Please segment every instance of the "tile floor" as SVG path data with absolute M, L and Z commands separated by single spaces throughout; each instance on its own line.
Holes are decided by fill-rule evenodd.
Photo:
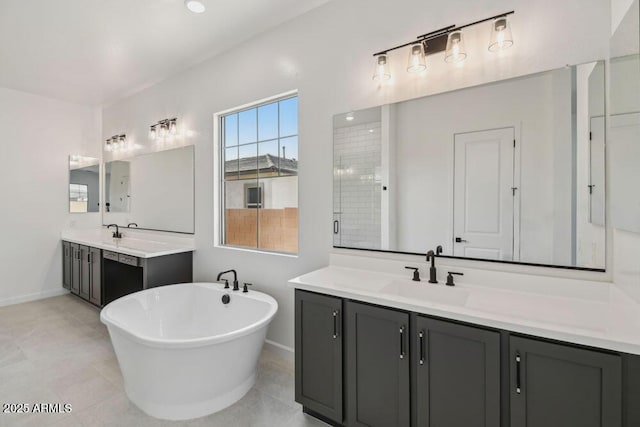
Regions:
M 0 414 L 0 426 L 66 426 L 222 426 L 229 427 L 270 426 L 278 427 L 323 426 L 326 425 L 302 413 L 301 406 L 294 402 L 294 383 L 293 364 L 272 351 L 264 350 L 260 360 L 256 385 L 243 399 L 225 410 L 210 416 L 183 422 L 161 421 L 148 416 L 128 401 L 123 388 L 123 382 L 106 328 L 99 322 L 99 310 L 71 295 L 66 295 L 47 299 L 0 308 L 0 403 L 71 403 L 73 411 L 69 414 Z

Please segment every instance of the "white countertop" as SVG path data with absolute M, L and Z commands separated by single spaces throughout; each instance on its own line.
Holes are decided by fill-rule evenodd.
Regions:
M 150 258 L 186 252 L 194 251 L 194 247 L 191 238 L 163 238 L 157 234 L 145 233 L 124 228 L 122 229 L 123 237 L 119 239 L 111 238 L 111 230 L 99 229 L 76 230 L 72 229 L 62 231 L 61 236 L 62 240 L 70 242 L 134 256 L 141 258 Z
M 465 283 L 463 278 L 456 277 L 456 287 L 448 287 L 443 283 L 431 284 L 423 277 L 421 282 L 412 282 L 410 270 L 401 275 L 333 265 L 300 276 L 289 281 L 294 288 L 346 298 L 495 328 L 583 345 L 640 355 L 640 305 L 612 284 L 584 282 L 584 293 L 569 287 L 579 284 L 559 285 L 556 291 L 545 286 L 538 287 L 517 285 L 512 289 L 503 285 L 495 286 L 483 286 Z

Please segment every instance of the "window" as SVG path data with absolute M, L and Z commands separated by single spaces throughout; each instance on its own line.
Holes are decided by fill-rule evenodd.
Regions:
M 298 247 L 298 96 L 290 96 L 228 113 L 220 116 L 220 157 L 222 161 L 221 176 L 221 245 L 250 248 L 276 252 L 297 253 Z
M 88 185 L 69 183 L 69 193 L 70 213 L 86 213 L 88 206 Z

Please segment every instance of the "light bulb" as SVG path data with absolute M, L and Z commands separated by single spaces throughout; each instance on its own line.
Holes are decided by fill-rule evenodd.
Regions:
M 204 12 L 206 8 L 204 4 L 200 1 L 196 0 L 185 0 L 185 2 L 184 3 L 188 10 L 194 13 L 202 13 Z
M 175 119 L 174 119 L 170 121 L 169 130 L 170 134 L 172 135 L 176 135 L 177 133 L 177 124 Z
M 163 138 L 166 136 L 167 130 L 166 126 L 163 122 L 160 126 L 159 135 L 162 139 Z
M 150 127 L 149 138 L 153 140 L 155 140 L 157 136 L 156 126 L 155 125 Z
M 410 52 L 408 60 L 407 71 L 412 73 L 421 72 L 426 69 L 425 56 L 425 52 L 423 44 L 420 42 L 411 45 Z
M 105 151 L 109 152 L 113 151 L 112 150 L 111 144 L 109 140 L 107 140 L 105 146 Z
M 387 58 L 387 54 L 381 54 L 376 56 L 376 63 L 373 76 L 373 80 L 382 81 L 389 80 L 391 76 L 388 69 Z
M 351 113 L 349 113 L 345 116 L 345 120 L 349 121 L 353 121 L 355 119 L 354 114 L 350 112 Z
M 445 61 L 452 63 L 463 61 L 466 57 L 466 51 L 464 45 L 464 41 L 463 36 L 461 31 L 454 31 L 448 35 L 446 50 L 445 55 Z
M 513 45 L 513 39 L 510 26 L 506 16 L 494 19 L 491 28 L 491 34 L 489 48 L 488 46 L 489 51 L 494 52 L 507 49 Z

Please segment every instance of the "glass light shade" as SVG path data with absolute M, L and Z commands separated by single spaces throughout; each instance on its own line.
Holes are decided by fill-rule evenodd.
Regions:
M 374 72 L 373 75 L 373 80 L 380 81 L 384 81 L 389 80 L 391 76 L 389 71 L 389 67 L 387 61 L 387 54 L 382 54 L 375 57 L 376 61 Z
M 185 5 L 189 11 L 193 12 L 194 13 L 203 13 L 206 9 L 204 4 L 200 1 L 196 0 L 185 0 Z
M 109 152 L 113 151 L 112 150 L 111 144 L 109 140 L 107 140 L 105 144 L 105 151 Z
M 513 39 L 511 29 L 507 17 L 496 18 L 491 25 L 491 33 L 489 47 L 488 46 L 489 51 L 494 52 L 507 49 L 513 45 Z
M 426 68 L 425 53 L 423 44 L 420 42 L 411 45 L 410 50 L 407 67 L 407 71 L 412 73 L 424 71 Z
M 172 135 L 176 135 L 177 133 L 177 125 L 176 120 L 171 120 L 170 122 L 169 129 L 169 133 Z
M 158 134 L 161 138 L 165 137 L 167 133 L 167 129 L 166 124 L 162 123 L 160 126 L 160 128 Z
M 448 37 L 445 54 L 445 61 L 451 63 L 460 62 L 467 58 L 463 35 L 461 31 L 454 31 L 448 35 Z
M 149 134 L 149 138 L 153 140 L 155 139 L 157 135 L 156 126 L 151 126 L 150 129 Z

